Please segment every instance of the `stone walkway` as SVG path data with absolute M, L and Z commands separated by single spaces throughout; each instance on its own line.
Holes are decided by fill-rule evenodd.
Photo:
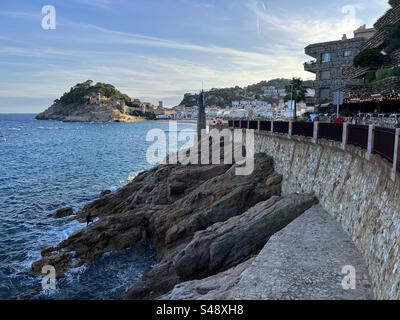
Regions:
M 365 262 L 360 253 L 351 240 L 344 232 L 339 224 L 319 206 L 315 206 L 278 233 L 274 235 L 248 268 L 241 274 L 238 283 L 231 288 L 227 296 L 228 299 L 293 299 L 297 300 L 320 299 L 337 299 L 342 300 L 374 299 Z M 356 273 L 356 290 L 343 290 L 342 281 L 346 275 L 342 273 L 343 266 L 354 266 Z

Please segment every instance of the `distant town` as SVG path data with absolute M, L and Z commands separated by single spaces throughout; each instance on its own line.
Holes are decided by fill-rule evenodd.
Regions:
M 232 120 L 236 119 L 259 120 L 297 120 L 312 121 L 316 118 L 322 121 L 332 122 L 339 119 L 357 124 L 375 124 L 386 127 L 400 127 L 400 4 L 394 0 L 389 2 L 392 7 L 369 29 L 365 24 L 354 30 L 354 36 L 350 38 L 345 34 L 339 40 L 312 44 L 305 47 L 305 54 L 314 59 L 304 63 L 304 70 L 315 75 L 315 80 L 304 81 L 300 78 L 286 79 L 274 79 L 243 87 L 212 89 L 202 93 L 207 120 Z M 162 119 L 193 120 L 198 119 L 200 93 L 186 93 L 178 106 L 166 107 L 162 100 L 156 105 L 133 98 L 117 90 L 112 84 L 94 83 L 90 80 L 75 86 L 54 102 L 53 106 L 37 116 L 37 119 L 51 119 L 64 121 L 131 122 Z
M 357 123 L 368 124 L 376 124 L 392 127 L 400 127 L 400 4 L 395 0 L 389 0 L 391 7 L 370 29 L 365 24 L 354 30 L 354 35 L 351 39 L 344 35 L 339 40 L 307 45 L 304 52 L 314 60 L 304 63 L 304 70 L 315 75 L 315 80 L 303 81 L 297 78 L 297 86 L 293 87 L 293 80 L 281 79 L 287 81 L 276 85 L 271 85 L 267 82 L 255 85 L 258 89 L 256 94 L 242 95 L 236 99 L 217 98 L 213 93 L 216 89 L 205 93 L 206 115 L 208 120 L 220 118 L 225 120 L 234 119 L 272 119 L 277 120 L 301 117 L 305 114 L 316 114 L 322 116 L 337 116 L 357 118 Z M 197 106 L 192 103 L 182 103 L 157 116 L 157 118 L 190 119 L 197 119 Z M 224 90 L 238 91 L 242 93 L 248 90 L 237 87 Z M 194 101 L 187 93 L 183 102 Z M 159 107 L 153 110 L 163 110 L 161 101 Z M 303 91 L 303 95 L 298 95 L 299 90 Z

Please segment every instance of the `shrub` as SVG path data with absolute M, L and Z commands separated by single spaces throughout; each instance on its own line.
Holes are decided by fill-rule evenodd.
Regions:
M 393 67 L 395 68 L 379 69 L 376 72 L 375 81 L 379 81 L 385 79 L 389 77 L 400 76 L 400 67 Z
M 371 83 L 375 81 L 376 77 L 376 72 L 374 71 L 371 71 L 367 72 L 365 80 L 366 80 L 366 83 Z
M 381 53 L 381 50 L 377 48 L 370 48 L 372 49 L 367 49 L 361 52 L 354 57 L 354 59 L 353 63 L 355 67 L 376 67 L 380 66 L 383 62 L 384 57 Z
M 398 22 L 388 27 L 389 31 L 389 36 L 385 44 L 386 46 L 385 51 L 388 53 L 390 53 L 399 49 L 400 49 L 400 23 Z

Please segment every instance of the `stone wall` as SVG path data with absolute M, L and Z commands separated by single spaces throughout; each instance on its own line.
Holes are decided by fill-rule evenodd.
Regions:
M 390 178 L 390 165 L 376 155 L 369 162 L 365 158 L 365 151 L 351 146 L 344 152 L 337 143 L 320 140 L 318 144 L 313 144 L 309 138 L 296 138 L 288 139 L 286 135 L 272 135 L 268 133 L 256 133 L 255 142 L 256 152 L 265 152 L 275 158 L 275 170 L 284 176 L 283 189 L 284 194 L 296 192 L 315 192 L 319 199 L 322 206 L 338 221 L 342 224 L 343 228 L 351 237 L 364 256 L 368 265 L 375 295 L 379 299 L 400 299 L 400 181 L 399 176 L 394 183 Z

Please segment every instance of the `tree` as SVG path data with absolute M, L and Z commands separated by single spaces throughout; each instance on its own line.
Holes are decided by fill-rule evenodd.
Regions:
M 363 67 L 363 68 L 367 67 L 376 68 L 382 65 L 384 57 L 381 52 L 382 51 L 378 48 L 370 48 L 363 51 L 362 51 L 354 57 L 354 62 L 353 60 L 354 67 Z
M 297 102 L 305 101 L 305 98 L 307 91 L 303 84 L 302 78 L 298 78 L 294 77 L 286 88 L 286 92 L 289 94 L 285 97 L 285 101 L 293 100 L 295 101 L 294 112 L 294 117 L 296 120 L 297 116 L 296 112 Z

